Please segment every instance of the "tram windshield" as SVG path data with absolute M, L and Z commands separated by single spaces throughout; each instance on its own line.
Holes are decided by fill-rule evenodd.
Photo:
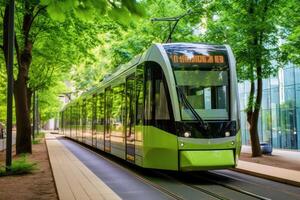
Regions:
M 163 45 L 166 51 L 170 60 L 173 69 L 177 87 L 185 96 L 179 95 L 181 115 L 182 120 L 197 120 L 194 112 L 196 111 L 199 116 L 204 120 L 225 120 L 229 119 L 229 70 L 227 58 L 227 49 L 223 46 L 196 44 L 186 44 L 177 44 Z M 186 106 L 186 99 L 191 106 Z
M 228 97 L 228 71 L 204 71 L 200 69 L 190 70 L 181 70 L 174 70 L 175 78 L 178 86 L 185 95 L 186 98 L 189 103 L 202 119 L 209 120 L 228 119 L 228 111 L 227 107 L 228 103 L 227 101 Z M 180 100 L 181 104 L 181 110 L 182 120 L 195 120 L 195 116 L 193 115 L 191 110 L 183 103 L 182 96 Z

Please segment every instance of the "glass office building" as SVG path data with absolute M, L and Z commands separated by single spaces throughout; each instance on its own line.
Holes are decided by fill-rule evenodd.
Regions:
M 300 68 L 290 64 L 284 68 L 279 70 L 276 76 L 263 80 L 263 93 L 262 106 L 259 119 L 258 131 L 261 142 L 266 142 L 270 144 L 275 148 L 283 149 L 300 150 Z M 249 91 L 250 91 L 250 84 L 248 80 L 239 84 L 240 101 L 241 111 L 241 127 L 243 144 L 248 145 L 250 144 L 249 126 L 247 122 L 245 110 L 247 104 Z

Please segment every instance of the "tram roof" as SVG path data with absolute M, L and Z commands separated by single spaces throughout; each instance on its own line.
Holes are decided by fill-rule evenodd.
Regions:
M 91 88 L 69 103 L 61 110 L 63 110 L 75 103 L 80 99 L 92 94 L 96 93 L 97 90 L 103 85 L 111 80 L 118 75 L 145 61 L 147 56 L 152 49 L 158 46 L 162 46 L 166 51 L 173 50 L 177 51 L 183 49 L 193 50 L 195 51 L 199 50 L 218 51 L 226 51 L 226 47 L 225 45 L 221 45 L 204 43 L 195 43 L 183 42 L 179 42 L 177 43 L 157 43 L 153 44 L 143 53 L 137 55 L 127 63 L 126 64 L 122 64 L 120 65 L 110 73 L 104 76 L 99 85 L 95 86 Z

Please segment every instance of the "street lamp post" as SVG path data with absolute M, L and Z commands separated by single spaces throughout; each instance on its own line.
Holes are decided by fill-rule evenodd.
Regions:
M 7 87 L 7 121 L 6 119 L 7 125 L 7 132 L 6 153 L 6 170 L 9 171 L 11 166 L 12 160 L 12 112 L 13 114 L 12 106 L 13 100 L 12 102 L 13 94 L 13 77 L 14 47 L 14 14 L 15 4 L 14 0 L 9 0 L 9 7 L 8 28 L 8 54 L 7 59 L 8 57 L 7 64 L 7 74 L 8 78 Z

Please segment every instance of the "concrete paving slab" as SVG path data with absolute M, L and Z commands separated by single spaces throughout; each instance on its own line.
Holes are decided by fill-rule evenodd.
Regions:
M 47 133 L 46 138 L 46 142 L 51 165 L 59 198 L 61 200 L 71 200 L 75 199 L 86 200 L 98 200 L 109 199 L 115 200 L 122 199 L 115 193 L 101 180 L 82 163 L 66 148 L 56 139 L 56 136 Z
M 259 177 L 268 179 L 280 182 L 297 186 L 300 186 L 300 172 L 298 171 L 292 170 L 276 167 L 265 165 L 249 162 L 239 160 L 238 165 L 234 170 L 237 171 L 251 175 L 257 176 Z

